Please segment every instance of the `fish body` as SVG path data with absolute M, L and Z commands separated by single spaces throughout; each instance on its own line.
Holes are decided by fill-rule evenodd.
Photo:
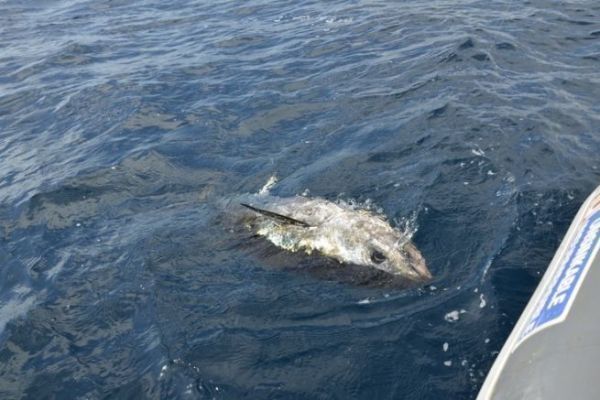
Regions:
M 319 197 L 312 198 L 301 196 L 280 198 L 261 191 L 259 194 L 250 196 L 241 203 L 246 212 L 245 222 L 246 226 L 278 247 L 293 252 L 303 251 L 309 254 L 316 252 L 343 263 L 375 268 L 396 276 L 419 282 L 426 281 L 432 278 L 422 255 L 405 234 L 390 225 L 384 217 L 368 210 L 358 209 L 346 203 L 335 203 Z

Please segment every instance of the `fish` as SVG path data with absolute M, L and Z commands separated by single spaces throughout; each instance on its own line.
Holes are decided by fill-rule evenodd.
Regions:
M 426 282 L 433 279 L 422 254 L 406 235 L 398 229 L 391 226 L 384 216 L 365 209 L 361 209 L 344 202 L 333 202 L 320 197 L 311 197 L 301 196 L 283 197 L 273 196 L 264 188 L 257 194 L 248 196 L 238 204 L 245 212 L 244 225 L 258 236 L 263 237 L 276 246 L 290 252 L 316 253 L 337 261 L 342 265 L 347 264 L 373 268 L 413 282 Z

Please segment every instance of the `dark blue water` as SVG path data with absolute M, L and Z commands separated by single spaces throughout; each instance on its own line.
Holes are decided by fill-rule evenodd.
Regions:
M 496 355 L 544 271 L 578 207 L 600 180 L 600 6 L 597 1 L 330 1 L 180 1 L 176 3 L 153 1 L 0 1 L 0 397 L 4 399 L 188 398 L 193 399 L 473 399 Z M 417 231 L 414 238 L 436 278 L 429 286 L 406 290 L 343 282 L 294 268 L 297 258 L 278 254 L 279 266 L 224 224 L 215 203 L 259 189 L 274 173 L 282 180 L 273 193 L 284 197 L 308 190 L 312 196 L 374 203 L 397 225 L 409 221 Z

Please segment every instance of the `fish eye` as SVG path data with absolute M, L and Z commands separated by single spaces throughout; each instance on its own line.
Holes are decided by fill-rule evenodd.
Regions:
M 370 257 L 373 262 L 377 264 L 380 264 L 386 260 L 386 258 L 384 254 L 377 250 L 373 250 Z

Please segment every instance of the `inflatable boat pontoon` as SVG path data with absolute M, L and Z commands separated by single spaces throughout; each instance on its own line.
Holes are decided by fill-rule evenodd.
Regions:
M 493 365 L 479 393 L 477 400 L 514 400 L 518 399 L 571 400 L 600 399 L 600 185 L 588 198 L 580 209 L 537 288 Z

